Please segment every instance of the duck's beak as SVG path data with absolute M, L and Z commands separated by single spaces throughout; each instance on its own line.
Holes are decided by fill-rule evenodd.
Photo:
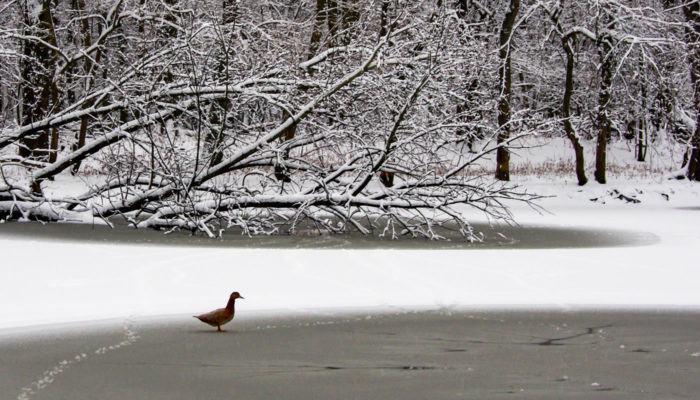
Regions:
M 238 297 L 241 299 L 246 299 L 242 296 Z

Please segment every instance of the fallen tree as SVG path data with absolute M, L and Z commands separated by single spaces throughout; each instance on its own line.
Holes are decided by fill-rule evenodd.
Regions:
M 393 12 L 379 9 L 344 21 L 346 31 L 329 31 L 324 43 L 317 37 L 313 51 L 297 48 L 305 31 L 295 26 L 312 26 L 317 15 L 301 16 L 271 8 L 259 15 L 257 9 L 240 6 L 235 22 L 225 23 L 182 2 L 163 19 L 127 1 L 116 1 L 110 5 L 96 41 L 82 40 L 82 47 L 59 36 L 54 46 L 59 58 L 52 77 L 65 88 L 48 114 L 24 125 L 5 122 L 0 133 L 0 218 L 80 221 L 124 219 L 137 227 L 192 230 L 214 237 L 233 227 L 251 235 L 293 232 L 304 222 L 327 232 L 378 232 L 393 237 L 405 235 L 435 239 L 443 237 L 437 228 L 448 223 L 468 239 L 478 239 L 470 226 L 465 204 L 496 219 L 510 219 L 507 201 L 531 201 L 537 197 L 469 171 L 477 160 L 533 132 L 523 128 L 518 135 L 474 153 L 464 154 L 465 132 L 477 123 L 450 111 L 464 96 L 460 93 L 483 67 L 467 55 L 484 57 L 486 43 L 476 40 L 465 46 L 470 30 L 445 28 L 465 22 L 447 7 L 416 4 Z M 15 155 L 30 139 L 52 129 L 61 139 L 46 152 L 55 155 L 50 159 Z M 52 179 L 71 179 L 88 184 L 85 192 L 56 191 Z M 10 32 L 5 36 L 21 43 L 41 40 L 31 35 Z M 73 67 L 89 60 L 89 70 Z M 74 10 L 53 10 L 56 16 Z

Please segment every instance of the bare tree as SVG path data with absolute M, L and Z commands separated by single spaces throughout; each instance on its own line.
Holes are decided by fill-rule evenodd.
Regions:
M 596 167 L 594 175 L 597 182 L 604 184 L 606 181 L 606 163 L 607 143 L 611 136 L 612 128 L 612 123 L 609 114 L 610 104 L 612 97 L 612 82 L 615 69 L 615 57 L 613 51 L 615 46 L 613 34 L 611 33 L 615 28 L 616 21 L 612 11 L 607 4 L 602 4 L 598 7 L 596 20 L 597 36 L 596 44 L 600 61 L 600 83 L 597 120 L 598 130 L 596 153 Z
M 499 129 L 498 142 L 500 146 L 497 152 L 497 156 L 496 179 L 504 181 L 510 180 L 509 164 L 510 156 L 508 148 L 504 146 L 510 136 L 511 100 L 512 84 L 511 57 L 514 27 L 520 6 L 520 0 L 510 0 L 510 6 L 504 18 L 500 33 L 499 42 L 499 56 L 501 64 L 499 68 L 500 90 L 498 108 L 498 121 Z
M 583 187 L 588 181 L 585 172 L 584 150 L 581 139 L 576 130 L 572 121 L 571 103 L 574 90 L 575 50 L 575 42 L 580 30 L 574 30 L 566 31 L 560 22 L 560 18 L 565 9 L 565 0 L 559 0 L 557 6 L 550 11 L 550 16 L 561 37 L 561 44 L 566 55 L 566 59 L 564 91 L 561 110 L 562 110 L 563 123 L 566 134 L 574 149 L 575 157 L 575 171 L 577 176 L 578 184 Z

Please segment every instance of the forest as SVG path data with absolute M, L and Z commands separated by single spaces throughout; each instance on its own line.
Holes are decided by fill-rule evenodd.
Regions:
M 606 152 L 611 142 L 626 141 L 633 147 L 637 161 L 643 163 L 660 138 L 670 139 L 685 150 L 672 179 L 700 180 L 700 1 L 696 0 L 255 0 L 0 0 L 0 219 L 56 221 L 124 220 L 136 227 L 187 230 L 214 237 L 231 228 L 249 235 L 293 232 L 304 223 L 324 231 L 440 238 L 438 227 L 448 225 L 470 240 L 476 238 L 462 205 L 499 219 L 510 219 L 509 201 L 533 203 L 539 196 L 511 182 L 510 155 L 529 137 L 567 139 L 577 185 L 607 182 Z M 594 169 L 586 169 L 583 147 L 590 143 L 595 149 Z M 84 188 L 83 192 L 50 190 L 58 180 L 62 186 Z M 489 168 L 481 168 L 486 158 L 495 160 Z

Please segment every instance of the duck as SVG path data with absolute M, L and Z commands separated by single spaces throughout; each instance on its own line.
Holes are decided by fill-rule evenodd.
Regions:
M 233 319 L 235 311 L 235 299 L 244 299 L 244 297 L 240 295 L 238 291 L 231 293 L 227 304 L 225 308 L 221 308 L 199 315 L 193 317 L 213 327 L 217 327 L 217 332 L 227 332 L 221 329 L 221 326 L 229 322 Z

